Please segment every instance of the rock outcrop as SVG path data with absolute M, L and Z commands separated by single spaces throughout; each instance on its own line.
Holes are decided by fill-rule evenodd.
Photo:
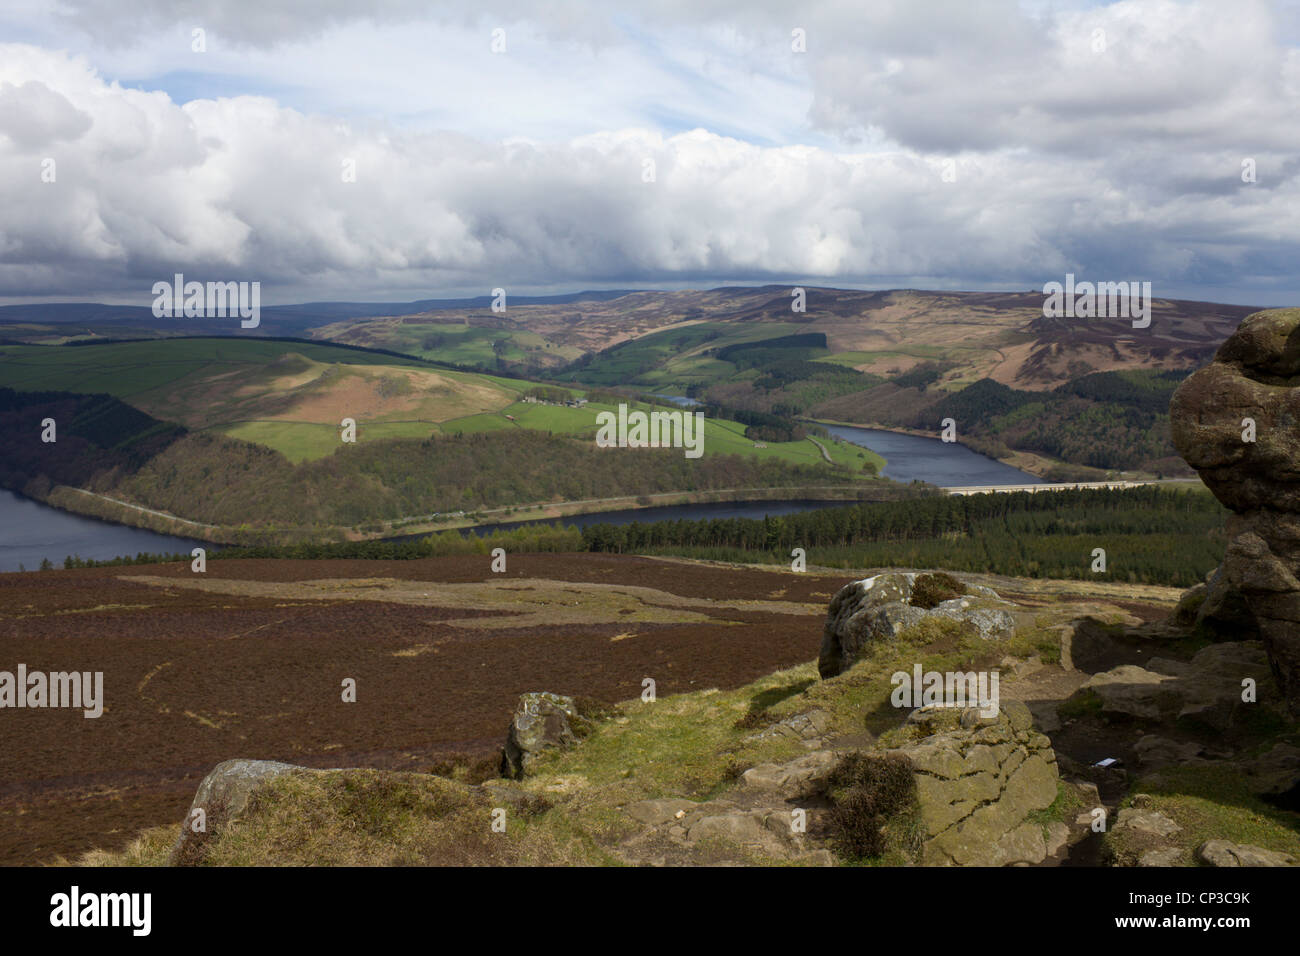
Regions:
M 1095 674 L 1079 688 L 1078 695 L 1094 695 L 1103 714 L 1160 723 L 1192 722 L 1215 732 L 1227 731 L 1237 725 L 1254 705 L 1243 700 L 1243 679 L 1250 678 L 1258 684 L 1269 677 L 1268 660 L 1260 642 L 1238 642 L 1211 645 L 1200 650 L 1187 662 L 1153 657 L 1144 666 L 1125 664 Z
M 569 748 L 588 734 L 592 723 L 580 714 L 573 698 L 546 692 L 522 694 L 511 720 L 502 754 L 500 771 L 503 777 L 521 779 L 528 771 L 539 755 L 547 750 Z
M 1051 806 L 1058 796 L 1058 770 L 1050 739 L 1033 729 L 1031 715 L 1023 703 L 1005 700 L 997 717 L 983 718 L 976 709 L 924 708 L 913 713 L 908 721 L 926 735 L 896 750 L 910 760 L 915 771 L 921 823 L 924 830 L 920 861 L 923 865 L 994 866 L 1041 863 L 1049 853 L 1043 825 L 1030 816 Z
M 965 585 L 966 594 L 942 602 L 929 609 L 911 604 L 917 579 L 923 576 L 913 573 L 884 573 L 845 585 L 831 600 L 824 628 L 822 645 L 818 663 L 820 675 L 824 678 L 833 677 L 849 669 L 865 646 L 873 641 L 890 639 L 906 629 L 929 619 L 944 619 L 968 625 L 984 640 L 1008 638 L 1016 629 L 1015 604 L 1004 601 L 989 587 Z
M 842 760 L 865 756 L 890 759 L 901 756 L 916 789 L 898 835 L 909 834 L 897 848 L 920 865 L 1034 865 L 1063 850 L 1073 831 L 1061 821 L 1046 825 L 1035 817 L 1053 804 L 1059 794 L 1056 758 L 1048 738 L 1034 731 L 1028 709 L 1020 702 L 1008 701 L 996 717 L 982 718 L 978 710 L 936 707 L 916 709 L 909 715 L 902 743 L 871 750 L 825 748 L 783 761 L 757 764 L 741 773 L 738 788 L 706 803 L 670 798 L 640 800 L 626 807 L 627 816 L 648 828 L 632 843 L 660 848 L 659 852 L 683 862 L 707 860 L 706 847 L 732 846 L 764 859 L 813 864 L 834 863 L 830 847 L 838 843 L 836 815 L 848 807 L 837 802 L 833 779 Z M 796 814 L 806 817 L 806 828 L 791 826 Z M 888 818 L 886 828 L 900 823 Z
M 740 788 L 724 796 L 702 802 L 670 798 L 640 800 L 626 807 L 627 816 L 647 828 L 624 845 L 640 859 L 650 858 L 659 864 L 783 861 L 807 865 L 834 865 L 835 856 L 814 833 L 824 830 L 824 809 L 808 805 L 817 788 L 817 779 L 835 762 L 835 754 L 828 750 L 819 750 L 783 763 L 760 764 L 743 773 Z
M 1220 867 L 1287 867 L 1296 865 L 1295 859 L 1288 855 L 1251 845 L 1241 845 L 1217 838 L 1203 843 L 1196 851 L 1196 859 L 1204 865 Z
M 1208 582 L 1196 618 L 1220 632 L 1235 631 L 1235 640 L 1257 636 L 1264 642 L 1273 672 L 1293 714 L 1300 714 L 1300 309 L 1268 310 L 1250 315 L 1216 353 L 1214 363 L 1190 376 L 1174 394 L 1171 404 L 1171 431 L 1177 449 L 1221 502 L 1235 513 L 1228 519 L 1228 543 L 1223 564 Z
M 231 759 L 218 764 L 200 783 L 171 855 L 170 865 L 183 865 L 201 862 L 204 845 L 245 812 L 253 794 L 271 780 L 291 772 L 316 773 L 321 772 L 294 765 L 273 761 L 245 759 Z

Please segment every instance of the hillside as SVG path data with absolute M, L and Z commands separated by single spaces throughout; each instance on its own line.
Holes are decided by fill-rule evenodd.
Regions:
M 76 746 L 88 728 L 74 723 L 70 736 L 38 729 L 5 758 L 23 775 L 25 754 L 54 748 L 77 775 L 31 779 L 0 811 L 24 819 L 0 845 L 6 861 L 74 859 L 84 865 L 736 865 L 1121 865 L 1193 865 L 1213 858 L 1217 841 L 1293 862 L 1300 858 L 1297 812 L 1276 787 L 1295 775 L 1275 760 L 1293 752 L 1294 727 L 1283 720 L 1257 643 L 1211 644 L 1160 623 L 1180 593 L 1168 588 L 962 575 L 959 587 L 996 589 L 996 603 L 1015 612 L 1015 633 L 991 642 L 954 622 L 909 625 L 888 641 L 873 641 L 843 673 L 827 676 L 814 661 L 831 599 L 860 574 L 768 570 L 630 557 L 538 555 L 517 557 L 504 577 L 460 558 L 402 562 L 219 562 L 201 579 L 181 566 L 15 575 L 1 583 L 27 610 L 28 637 L 85 656 L 87 622 L 123 633 L 108 669 L 116 684 L 136 688 L 97 728 L 139 769 L 125 774 L 100 748 Z M 891 673 L 999 670 L 999 717 L 976 721 L 973 711 L 898 705 Z M 1202 725 L 1176 720 L 1150 703 L 1210 688 L 1217 704 L 1235 695 L 1239 672 L 1212 668 L 1229 656 L 1260 682 L 1260 713 L 1224 727 L 1218 708 L 1198 712 Z M 520 779 L 503 779 L 502 745 L 528 714 L 519 696 L 565 707 L 564 732 L 532 745 Z M 160 611 L 192 638 L 179 667 L 172 642 L 132 632 L 130 621 Z M 922 778 L 885 803 L 874 802 L 893 753 Z M 191 800 L 210 811 L 206 832 L 177 841 Z M 229 806 L 204 797 L 198 781 L 211 769 L 235 795 Z M 268 693 L 288 668 L 307 692 L 285 700 Z M 1123 683 L 1140 665 L 1162 669 L 1160 689 Z M 357 675 L 358 703 L 340 704 L 337 674 Z M 305 667 L 298 648 L 307 621 L 317 650 Z M 1113 824 L 1101 835 L 1089 827 L 1099 809 Z M 255 754 L 291 763 L 277 766 L 239 759 Z M 504 833 L 484 823 L 504 807 Z M 1103 755 L 1121 760 L 1116 768 L 1093 766 Z M 486 667 L 505 652 L 513 667 Z
M 428 437 L 442 421 L 503 409 L 516 399 L 527 383 L 440 368 L 418 360 L 320 344 L 239 338 L 176 338 L 55 348 L 44 346 L 0 346 L 0 385 L 18 389 L 104 392 L 157 418 L 180 424 L 195 432 L 213 432 L 266 445 L 294 460 L 322 457 L 337 448 L 339 423 L 347 416 L 366 426 L 358 429 L 358 441 L 397 437 Z
M 770 488 L 877 488 L 888 495 L 888 483 L 874 479 L 883 460 L 866 450 L 825 436 L 819 441 L 798 433 L 758 431 L 713 409 L 703 425 L 703 458 L 686 458 L 681 448 L 646 448 L 611 454 L 595 445 L 599 416 L 627 403 L 646 413 L 675 408 L 643 404 L 609 391 L 546 388 L 523 380 L 461 371 L 414 358 L 333 345 L 269 339 L 171 338 L 95 345 L 0 345 L 0 388 L 11 387 L 0 420 L 0 436 L 13 451 L 0 478 L 4 486 L 59 507 L 117 521 L 224 542 L 267 542 L 419 531 L 466 522 L 464 514 L 578 502 L 648 504 L 650 494 L 763 495 Z M 60 441 L 48 443 L 35 440 L 49 416 L 61 423 Z M 98 435 L 85 422 L 111 420 L 121 426 Z M 344 442 L 343 419 L 355 421 L 355 442 Z
M 310 341 L 257 338 L 179 338 L 74 346 L 0 345 L 0 387 L 110 393 L 155 418 L 204 434 L 244 440 L 275 450 L 294 463 L 320 460 L 337 450 L 341 419 L 357 421 L 357 442 L 531 429 L 586 439 L 595 434 L 597 415 L 638 394 L 692 395 L 709 403 L 707 439 L 712 450 L 811 466 L 825 461 L 818 445 L 804 438 L 800 418 L 936 433 L 946 417 L 956 421 L 958 440 L 993 457 L 1059 480 L 1093 479 L 1121 471 L 1153 477 L 1188 474 L 1170 445 L 1166 403 L 1181 377 L 1203 364 L 1249 308 L 1156 299 L 1150 329 L 1133 329 L 1127 320 L 1045 320 L 1039 293 L 955 293 L 807 289 L 807 311 L 792 314 L 789 288 L 771 286 L 700 291 L 587 294 L 544 301 L 515 299 L 504 313 L 492 313 L 488 301 L 424 303 L 422 312 L 368 316 L 303 307 L 289 327 L 317 320 Z M 833 465 L 859 470 L 874 458 L 838 442 L 822 440 Z M 524 401 L 539 381 L 569 386 L 554 403 Z M 739 425 L 754 414 L 770 416 L 761 424 Z
M 1155 298 L 1150 329 L 1134 330 L 1127 320 L 1044 319 L 1042 293 L 931 292 L 912 290 L 863 291 L 807 287 L 806 313 L 792 313 L 790 287 L 766 286 L 668 292 L 635 292 L 602 301 L 587 300 L 561 304 L 510 304 L 503 314 L 483 308 L 443 309 L 404 316 L 351 319 L 316 328 L 315 337 L 389 348 L 421 344 L 420 354 L 432 356 L 466 338 L 511 340 L 517 333 L 530 333 L 528 359 L 502 354 L 504 362 L 553 368 L 575 350 L 594 355 L 622 345 L 619 365 L 649 364 L 631 383 L 684 388 L 706 380 L 711 350 L 791 333 L 823 333 L 827 341 L 827 360 L 886 378 L 927 361 L 954 362 L 944 383 L 961 385 L 986 377 L 1024 389 L 1043 389 L 1087 372 L 1124 368 L 1190 368 L 1207 362 L 1214 349 L 1253 308 Z M 690 337 L 672 340 L 678 349 L 666 355 L 666 338 L 645 340 L 675 329 L 691 329 Z M 611 356 L 602 356 L 586 369 L 594 375 Z M 491 365 L 495 357 L 479 352 Z
M 538 386 L 525 380 L 461 371 L 419 359 L 326 344 L 246 338 L 171 338 L 158 340 L 57 347 L 21 345 L 0 345 L 0 388 L 109 394 L 158 419 L 183 425 L 192 432 L 215 433 L 264 445 L 296 462 L 324 457 L 339 448 L 339 424 L 345 416 L 357 421 L 356 442 L 525 429 L 589 438 L 596 434 L 598 413 L 615 410 L 624 397 L 609 391 L 596 395 L 584 388 L 559 391 L 554 402 L 525 401 Z M 714 415 L 706 422 L 705 441 L 710 450 L 813 465 L 824 460 L 819 448 L 806 441 L 772 442 L 762 449 L 746 438 L 744 426 Z M 863 461 L 882 462 L 869 452 L 826 442 L 836 463 L 860 469 Z M 586 397 L 593 399 L 580 408 L 560 403 Z
M 792 313 L 790 288 L 770 286 L 675 292 L 636 292 L 602 301 L 516 305 L 497 315 L 484 309 L 440 310 L 399 317 L 351 319 L 314 330 L 318 337 L 416 352 L 429 357 L 450 357 L 481 368 L 522 370 L 582 385 L 690 395 L 731 408 L 937 433 L 944 417 L 955 418 L 959 440 L 994 457 L 1063 479 L 1096 477 L 1116 469 L 1154 475 L 1186 474 L 1170 444 L 1165 410 L 1153 406 L 1166 399 L 1181 376 L 1203 365 L 1251 308 L 1155 298 L 1150 327 L 1136 330 L 1128 319 L 1049 319 L 1042 316 L 1043 294 L 807 289 L 806 312 Z M 950 398 L 975 387 L 965 399 Z
M 979 452 L 1061 480 L 1085 480 L 1119 472 L 1137 472 L 1162 477 L 1187 477 L 1193 473 L 1177 455 L 1172 443 L 1168 408 L 1172 394 L 1189 372 L 1136 369 L 1089 373 L 1048 390 L 1016 390 L 986 377 L 960 390 L 948 390 L 925 381 L 918 370 L 891 382 L 818 403 L 810 413 L 831 420 L 872 423 L 935 435 L 947 418 L 956 423 L 958 439 Z M 1036 461 L 1015 460 L 1026 452 L 1041 457 Z

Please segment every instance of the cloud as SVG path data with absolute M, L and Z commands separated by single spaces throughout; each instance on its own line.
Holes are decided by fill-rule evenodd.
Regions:
M 702 61 L 737 54 L 759 75 L 805 70 L 814 98 L 811 118 L 818 127 L 841 133 L 875 127 L 899 144 L 925 150 L 983 150 L 1022 146 L 1068 151 L 1104 147 L 1106 139 L 1200 142 L 1275 133 L 1278 145 L 1295 146 L 1300 60 L 1281 37 L 1295 34 L 1300 14 L 1281 0 L 1196 0 L 1125 0 L 1115 3 L 1030 3 L 1025 0 L 926 0 L 810 0 L 795 7 L 778 0 L 669 0 L 612 15 L 603 0 L 489 0 L 432 7 L 414 0 L 321 0 L 305 15 L 296 0 L 261 0 L 237 5 L 226 0 L 149 0 L 125 5 L 112 0 L 64 0 L 61 17 L 86 33 L 122 45 L 154 44 L 156 31 L 204 27 L 223 43 L 251 50 L 279 49 L 386 26 L 426 36 L 430 54 L 444 53 L 468 29 L 485 41 L 489 28 L 518 25 L 555 46 L 570 43 L 624 54 L 652 38 L 666 65 L 703 73 Z M 731 37 L 727 51 L 715 43 L 712 58 L 692 46 L 693 36 Z M 796 27 L 807 33 L 807 54 L 792 56 L 789 34 Z
M 861 45 L 847 42 L 841 33 L 827 55 L 809 58 L 816 95 L 814 120 L 825 127 L 875 126 L 900 144 L 924 150 L 992 150 L 1022 147 L 1071 156 L 1112 154 L 1135 148 L 1215 148 L 1294 150 L 1300 143 L 1300 110 L 1296 96 L 1300 59 L 1278 43 L 1270 4 L 1249 0 L 1231 5 L 1144 0 L 1067 13 L 1051 21 L 1035 21 L 1016 14 L 1014 5 L 1003 4 L 1005 17 L 988 16 L 985 5 L 949 4 L 936 29 L 926 30 L 916 14 L 935 12 L 929 5 L 872 5 L 882 21 L 864 33 Z M 925 40 L 896 49 L 890 40 L 911 30 Z
M 1064 6 L 1057 14 L 1012 3 L 815 2 L 791 14 L 786 5 L 667 2 L 650 15 L 618 21 L 577 0 L 545 18 L 531 4 L 494 2 L 464 13 L 425 59 L 444 65 L 443 83 L 401 85 L 402 73 L 425 78 L 415 50 L 387 42 L 426 14 L 405 3 L 372 4 L 361 27 L 353 4 L 324 5 L 310 23 L 291 16 L 279 0 L 265 0 L 234 15 L 226 4 L 198 5 L 198 13 L 251 45 L 242 55 L 215 53 L 221 67 L 280 82 L 309 63 L 313 109 L 290 108 L 277 96 L 236 96 L 176 102 L 157 89 L 124 87 L 97 72 L 95 58 L 13 43 L 0 49 L 0 296 L 134 294 L 177 270 L 203 278 L 261 279 L 272 299 L 409 297 L 482 291 L 749 281 L 821 281 L 827 284 L 1028 288 L 1064 274 L 1150 279 L 1161 289 L 1219 286 L 1240 297 L 1296 290 L 1292 267 L 1300 242 L 1299 55 L 1278 40 L 1272 5 L 1151 2 Z M 169 3 L 124 6 L 77 1 L 67 8 L 87 27 L 118 38 L 183 23 Z M 514 53 L 505 61 L 462 54 L 464 22 L 477 32 L 493 15 L 511 19 Z M 373 88 L 339 68 L 348 36 L 358 71 L 375 64 Z M 790 51 L 792 26 L 807 28 L 808 53 Z M 444 123 L 407 123 L 418 102 Z M 57 182 L 39 180 L 44 158 L 57 161 Z M 144 69 L 150 57 L 139 44 L 124 56 Z M 343 182 L 343 161 L 355 160 L 356 182 Z M 1258 169 L 1255 184 L 1241 180 L 1247 159 Z
M 18 85 L 7 83 L 0 87 L 0 131 L 15 145 L 22 148 L 37 148 L 63 140 L 77 139 L 90 127 L 91 119 L 85 112 L 75 109 L 67 99 L 39 81 L 29 81 Z

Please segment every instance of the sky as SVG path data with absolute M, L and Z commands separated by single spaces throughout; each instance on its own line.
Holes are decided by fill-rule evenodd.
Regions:
M 295 0 L 7 0 L 0 12 L 0 302 L 83 301 L 148 304 L 155 281 L 261 281 L 263 304 L 332 300 L 377 301 L 608 288 L 689 288 L 772 283 L 868 288 L 1035 290 L 1072 272 L 1081 281 L 1151 281 L 1154 295 L 1256 305 L 1300 305 L 1300 5 L 1290 0 L 1128 0 L 1116 3 L 1045 0 L 675 0 L 629 5 L 606 0 L 316 1 L 306 15 Z

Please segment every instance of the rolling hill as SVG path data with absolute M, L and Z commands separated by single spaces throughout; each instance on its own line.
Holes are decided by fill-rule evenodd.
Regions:
M 0 345 L 1 440 L 15 451 L 0 475 L 2 485 L 59 507 L 161 530 L 230 542 L 266 542 L 380 535 L 464 523 L 464 513 L 615 499 L 635 508 L 643 496 L 683 493 L 715 496 L 772 489 L 884 487 L 873 476 L 884 462 L 866 449 L 824 437 L 820 443 L 798 434 L 759 441 L 746 426 L 713 409 L 704 426 L 704 459 L 686 459 L 679 448 L 651 448 L 618 455 L 596 447 L 597 416 L 626 402 L 649 412 L 655 407 L 614 392 L 541 386 L 525 380 L 462 371 L 415 358 L 335 344 L 252 338 L 170 338 L 86 345 Z M 58 442 L 37 441 L 42 420 L 59 421 Z M 343 441 L 342 420 L 354 419 L 356 442 Z M 97 429 L 102 422 L 116 423 L 109 433 Z
M 0 385 L 25 390 L 53 390 L 108 393 L 161 420 L 176 422 L 195 432 L 214 432 L 265 444 L 295 461 L 323 457 L 339 445 L 339 423 L 346 417 L 358 421 L 358 441 L 398 437 L 427 438 L 441 421 L 500 410 L 513 403 L 528 383 L 434 367 L 423 361 L 328 345 L 249 338 L 185 338 L 56 348 L 14 345 L 0 347 Z
M 937 434 L 945 417 L 957 421 L 959 441 L 1019 467 L 1062 479 L 1095 478 L 1119 470 L 1155 475 L 1184 473 L 1169 441 L 1165 410 L 1150 408 L 1150 394 L 1168 396 L 1179 377 L 1205 364 L 1251 307 L 1155 298 L 1149 327 L 1137 330 L 1129 319 L 1045 318 L 1042 292 L 978 292 L 870 291 L 806 288 L 806 310 L 793 312 L 791 287 L 766 286 L 699 291 L 637 292 L 600 300 L 515 304 L 499 315 L 481 307 L 431 310 L 405 316 L 352 318 L 315 329 L 315 337 L 455 359 L 485 370 L 522 372 L 579 385 L 688 395 L 731 409 Z M 981 403 L 993 396 L 1006 407 L 999 413 Z M 965 400 L 950 397 L 978 385 Z
M 541 339 L 528 339 L 539 367 L 554 368 L 574 350 L 594 357 L 583 365 L 585 382 L 607 372 L 639 370 L 631 384 L 682 387 L 709 382 L 728 369 L 711 364 L 712 351 L 740 343 L 798 333 L 824 333 L 828 348 L 823 360 L 883 377 L 898 375 L 925 361 L 951 363 L 942 383 L 952 388 L 987 377 L 1024 390 L 1046 389 L 1088 372 L 1128 368 L 1191 368 L 1203 364 L 1252 307 L 1155 298 L 1150 329 L 1137 330 L 1126 320 L 1044 319 L 1042 292 L 934 292 L 911 290 L 865 291 L 806 287 L 806 312 L 793 313 L 788 285 L 657 292 L 633 292 L 606 299 L 585 299 L 562 303 L 509 302 L 506 313 L 493 313 L 485 306 L 433 309 L 402 316 L 359 317 L 320 326 L 312 334 L 318 338 L 400 350 L 424 336 L 451 335 L 456 328 L 508 340 L 524 332 Z M 505 359 L 504 364 L 529 364 L 528 360 Z M 438 358 L 437 347 L 426 352 Z
M 793 313 L 790 287 L 765 286 L 658 292 L 614 292 L 538 298 L 512 297 L 505 312 L 491 312 L 491 299 L 433 300 L 365 309 L 367 304 L 329 303 L 269 309 L 258 335 L 220 338 L 170 338 L 55 349 L 0 344 L 0 387 L 105 391 L 164 421 L 265 445 L 295 462 L 315 461 L 337 450 L 339 421 L 354 418 L 360 442 L 533 428 L 577 437 L 595 433 L 595 415 L 620 400 L 649 393 L 687 395 L 709 402 L 715 419 L 760 412 L 794 424 L 801 418 L 936 433 L 947 416 L 957 421 L 958 441 L 1023 468 L 1060 478 L 1091 478 L 1119 470 L 1155 475 L 1180 473 L 1161 403 L 1183 375 L 1202 365 L 1251 308 L 1155 298 L 1150 328 L 1134 329 L 1128 319 L 1045 319 L 1042 294 L 806 289 L 806 311 Z M 715 448 L 813 465 L 822 453 L 809 441 L 771 443 L 760 449 L 735 422 L 711 424 L 708 438 Z M 55 309 L 44 327 L 30 306 L 0 312 L 0 338 L 73 331 L 77 314 L 70 306 Z M 567 385 L 572 396 L 592 399 L 584 409 L 521 402 L 536 380 Z M 87 317 L 120 334 L 137 318 L 102 307 L 88 307 Z M 860 468 L 856 453 L 830 446 L 834 463 Z M 291 335 L 309 329 L 311 340 L 271 340 L 279 322 Z

